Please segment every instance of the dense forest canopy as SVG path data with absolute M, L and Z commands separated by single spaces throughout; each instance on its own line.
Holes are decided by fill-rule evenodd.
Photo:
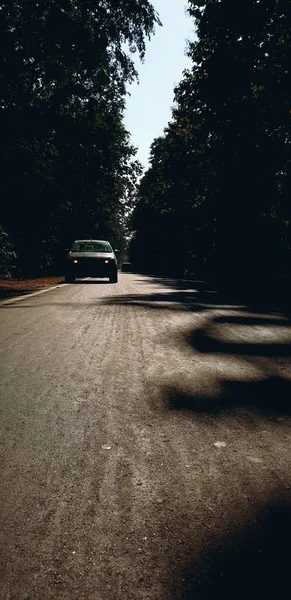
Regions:
M 122 249 L 124 242 L 125 216 L 141 172 L 140 164 L 135 160 L 135 150 L 123 123 L 127 84 L 137 76 L 130 52 L 136 51 L 144 58 L 146 37 L 150 37 L 159 21 L 157 14 L 148 0 L 27 0 L 0 0 L 1 69 L 0 74 L 0 153 L 2 169 L 2 195 L 0 222 L 18 256 L 18 268 L 21 273 L 31 275 L 55 269 L 62 249 L 70 245 L 72 240 L 80 236 L 105 237 Z
M 171 119 L 161 136 L 152 142 L 149 168 L 140 180 L 142 170 L 123 122 L 127 86 L 137 75 L 130 53 L 137 51 L 142 59 L 145 54 L 145 41 L 160 22 L 157 14 L 148 0 L 48 0 L 0 1 L 1 70 L 0 75 L 0 151 L 2 168 L 1 237 L 1 270 L 11 271 L 15 263 L 23 276 L 57 270 L 63 250 L 77 237 L 104 237 L 121 250 L 125 249 L 128 230 L 133 230 L 129 255 L 136 269 L 145 272 L 182 276 L 193 274 L 259 284 L 269 278 L 290 273 L 291 259 L 290 171 L 291 43 L 290 36 L 291 0 L 192 0 L 188 0 L 188 12 L 195 24 L 197 39 L 189 43 L 188 54 L 192 64 L 174 91 L 174 106 Z
M 189 0 L 188 12 L 195 20 L 198 41 L 190 42 L 188 53 L 192 64 L 175 90 L 175 104 L 170 122 L 161 137 L 154 140 L 151 148 L 150 165 L 140 184 L 132 225 L 134 232 L 130 250 L 131 258 L 137 269 L 146 272 L 156 272 L 181 276 L 190 273 L 227 279 L 236 277 L 243 282 L 258 283 L 269 277 L 290 273 L 290 229 L 291 225 L 290 186 L 290 125 L 291 89 L 290 80 L 291 46 L 290 28 L 291 20 L 291 0 Z

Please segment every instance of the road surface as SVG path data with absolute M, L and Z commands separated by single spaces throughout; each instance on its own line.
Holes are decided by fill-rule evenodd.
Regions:
M 118 285 L 90 279 L 0 306 L 1 344 L 1 433 L 0 598 L 7 600 L 55 599 L 74 600 L 187 600 L 284 598 L 290 596 L 291 472 L 291 329 L 289 320 L 277 310 L 259 311 L 227 302 L 199 284 L 120 273 Z

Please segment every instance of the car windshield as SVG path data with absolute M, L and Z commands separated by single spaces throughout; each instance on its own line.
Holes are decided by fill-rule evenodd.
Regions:
M 72 247 L 71 252 L 112 252 L 112 249 L 109 243 L 104 241 L 81 241 L 79 242 L 74 242 L 73 246 Z

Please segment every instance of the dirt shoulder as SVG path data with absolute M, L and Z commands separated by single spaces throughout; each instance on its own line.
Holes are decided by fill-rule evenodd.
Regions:
M 7 299 L 26 294 L 34 292 L 42 289 L 48 287 L 64 282 L 64 276 L 59 276 L 57 277 L 45 277 L 33 279 L 21 279 L 0 280 L 0 299 Z

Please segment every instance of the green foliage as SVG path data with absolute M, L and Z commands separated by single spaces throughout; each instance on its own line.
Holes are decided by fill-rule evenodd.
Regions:
M 0 226 L 0 278 L 9 278 L 13 273 L 15 269 L 16 265 L 17 257 L 14 251 L 8 235 L 4 230 L 2 226 Z
M 122 122 L 125 104 L 126 84 L 136 77 L 133 61 L 124 48 L 137 49 L 142 59 L 145 51 L 145 36 L 150 36 L 159 20 L 151 4 L 146 0 L 105 0 L 101 2 L 94 0 L 48 0 L 0 1 L 1 27 L 0 120 L 1 133 L 0 157 L 3 170 L 1 218 L 5 228 L 10 234 L 19 255 L 23 271 L 35 274 L 57 263 L 61 249 L 69 245 L 74 238 L 81 236 L 107 236 L 114 242 L 122 237 L 122 220 L 140 172 L 140 165 L 134 160 L 135 152 Z
M 136 234 L 132 244 L 132 260 L 142 264 L 146 239 L 150 239 L 152 256 L 163 254 L 162 271 L 177 271 L 177 261 L 181 271 L 194 271 L 201 274 L 209 273 L 227 278 L 237 273 L 239 277 L 250 281 L 287 271 L 290 267 L 290 97 L 289 67 L 291 58 L 290 32 L 291 3 L 281 0 L 240 0 L 234 4 L 232 0 L 192 0 L 189 4 L 189 14 L 194 17 L 198 39 L 189 45 L 189 55 L 192 60 L 192 68 L 184 73 L 184 77 L 175 90 L 175 104 L 172 120 L 166 129 L 164 138 L 156 140 L 152 146 L 151 165 L 141 184 L 133 224 Z M 150 259 L 146 270 L 155 270 L 155 261 Z

